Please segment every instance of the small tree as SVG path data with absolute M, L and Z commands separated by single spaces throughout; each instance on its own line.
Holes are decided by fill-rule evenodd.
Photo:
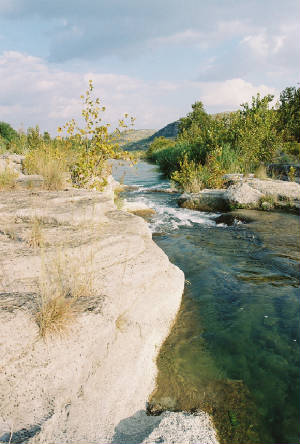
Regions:
M 101 113 L 105 112 L 105 106 L 101 106 L 100 99 L 93 97 L 93 84 L 90 79 L 88 89 L 85 94 L 81 96 L 83 104 L 82 116 L 85 124 L 82 129 L 73 118 L 62 127 L 57 129 L 60 134 L 65 130 L 67 134 L 75 144 L 77 152 L 77 157 L 75 163 L 71 169 L 72 179 L 75 185 L 79 187 L 90 187 L 100 189 L 106 184 L 106 179 L 109 169 L 107 162 L 108 159 L 130 159 L 130 155 L 126 151 L 122 151 L 118 143 L 118 138 L 120 134 L 120 128 L 126 128 L 129 126 L 124 121 L 129 118 L 128 114 L 124 114 L 124 119 L 120 119 L 118 127 L 113 132 L 109 132 L 110 123 L 102 123 Z M 132 116 L 130 122 L 132 126 L 135 120 Z
M 273 107 L 269 108 L 269 105 L 272 101 L 274 96 L 268 95 L 262 98 L 257 93 L 257 97 L 252 97 L 252 104 L 245 103 L 241 105 L 242 109 L 240 112 L 240 120 L 237 128 L 238 134 L 237 142 L 242 155 L 249 163 L 249 165 L 255 165 L 262 162 L 272 161 L 276 153 L 282 146 L 282 141 L 277 129 L 278 115 L 277 117 L 276 111 Z

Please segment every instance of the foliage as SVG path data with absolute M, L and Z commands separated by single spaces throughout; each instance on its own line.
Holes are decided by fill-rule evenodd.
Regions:
M 279 131 L 279 115 L 277 110 L 270 105 L 274 97 L 270 94 L 262 98 L 258 93 L 249 104 L 245 103 L 241 105 L 241 109 L 235 112 L 212 115 L 207 114 L 201 102 L 197 102 L 192 105 L 192 111 L 180 120 L 178 137 L 174 145 L 164 147 L 162 143 L 151 153 L 151 159 L 157 163 L 165 174 L 173 179 L 181 188 L 185 189 L 197 187 L 202 186 L 210 188 L 217 188 L 223 186 L 222 174 L 227 173 L 251 173 L 260 165 L 275 160 L 280 153 L 285 149 L 282 136 L 282 131 Z M 297 151 L 294 144 L 293 149 Z
M 279 120 L 279 130 L 282 131 L 284 139 L 287 141 L 293 141 L 300 142 L 300 88 L 292 87 L 287 87 L 280 94 L 278 114 Z
M 0 137 L 1 137 L 5 140 L 3 141 L 10 142 L 14 140 L 14 139 L 18 137 L 18 133 L 12 128 L 10 124 L 2 121 L 0 121 Z
M 252 97 L 252 101 L 251 105 L 246 103 L 241 105 L 242 107 L 241 114 L 241 122 L 237 142 L 243 156 L 252 168 L 259 163 L 272 161 L 276 153 L 282 146 L 282 142 L 279 134 L 276 128 L 278 117 L 274 108 L 269 109 L 269 105 L 273 98 L 272 94 L 261 98 L 258 93 L 256 97 Z
M 196 193 L 200 191 L 204 186 L 202 179 L 202 173 L 203 167 L 199 164 L 197 165 L 193 160 L 189 162 L 187 154 L 185 154 L 183 160 L 179 164 L 179 169 L 174 172 L 171 176 L 171 180 L 181 189 L 187 192 L 192 193 Z
M 146 152 L 146 155 L 148 159 L 152 159 L 153 158 L 153 154 L 158 151 L 163 149 L 175 146 L 175 141 L 168 139 L 163 136 L 162 136 L 155 138 L 153 142 L 150 145 Z
M 296 171 L 294 167 L 292 165 L 289 169 L 288 175 L 289 181 L 295 182 L 295 175 Z
M 207 159 L 204 166 L 198 164 L 193 160 L 189 160 L 187 154 L 185 154 L 183 159 L 179 165 L 179 169 L 172 174 L 171 177 L 172 181 L 176 183 L 180 188 L 186 192 L 196 193 L 205 188 L 221 188 L 224 184 L 223 176 L 225 172 L 222 166 L 221 158 L 222 154 L 222 149 L 218 147 L 207 155 Z
M 125 114 L 124 119 L 119 119 L 119 127 L 115 129 L 112 133 L 109 133 L 110 124 L 104 124 L 100 116 L 105 110 L 105 106 L 100 106 L 100 102 L 99 98 L 94 98 L 92 93 L 94 88 L 90 79 L 88 89 L 85 94 L 81 96 L 83 104 L 82 116 L 85 124 L 82 129 L 74 119 L 66 123 L 62 128 L 57 128 L 60 134 L 64 129 L 69 137 L 76 144 L 77 157 L 71 169 L 73 183 L 78 187 L 90 187 L 98 189 L 102 189 L 109 171 L 107 164 L 108 158 L 121 159 L 130 159 L 129 153 L 121 150 L 118 144 L 118 138 L 120 134 L 120 128 L 128 128 L 124 120 L 128 118 L 128 114 Z M 135 119 L 131 117 L 131 124 L 133 125 Z

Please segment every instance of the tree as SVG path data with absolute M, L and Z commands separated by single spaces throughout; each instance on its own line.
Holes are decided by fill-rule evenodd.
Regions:
M 7 142 L 11 142 L 18 137 L 18 135 L 17 131 L 14 130 L 10 124 L 2 121 L 0 123 L 0 136 Z
M 279 122 L 278 126 L 279 130 L 283 132 L 284 139 L 287 141 L 295 141 L 300 142 L 300 88 L 292 87 L 287 87 L 280 94 L 278 114 L 279 114 Z
M 242 108 L 240 112 L 240 121 L 237 128 L 238 134 L 238 138 L 237 142 L 243 156 L 249 163 L 249 165 L 254 165 L 261 162 L 267 162 L 272 161 L 276 153 L 282 146 L 282 141 L 280 136 L 277 131 L 278 117 L 274 108 L 269 106 L 275 96 L 269 95 L 261 98 L 259 92 L 256 97 L 252 97 L 252 101 L 251 104 L 245 103 L 241 105 Z

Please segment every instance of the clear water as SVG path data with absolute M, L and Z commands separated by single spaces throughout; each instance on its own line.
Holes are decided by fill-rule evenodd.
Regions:
M 159 372 L 156 391 L 151 401 L 155 409 L 188 410 L 203 408 L 211 413 L 219 432 L 220 440 L 225 443 L 299 443 L 299 229 L 299 218 L 292 214 L 244 212 L 246 216 L 256 220 L 246 225 L 237 219 L 231 226 L 216 221 L 218 214 L 191 211 L 177 207 L 177 195 L 160 192 L 153 192 L 153 188 L 165 189 L 169 187 L 168 181 L 164 180 L 154 166 L 141 161 L 137 167 L 114 166 L 114 175 L 118 180 L 125 172 L 124 183 L 138 187 L 125 193 L 128 200 L 142 200 L 157 211 L 149 223 L 155 242 L 164 250 L 171 260 L 183 270 L 187 281 L 181 309 L 176 323 L 162 349 L 158 360 Z

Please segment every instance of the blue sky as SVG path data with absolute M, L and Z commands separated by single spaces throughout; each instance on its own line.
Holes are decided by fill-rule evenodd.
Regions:
M 271 93 L 278 97 L 281 89 L 299 83 L 299 0 L 176 0 L 0 0 L 0 120 L 8 121 L 16 128 L 39 124 L 43 130 L 48 129 L 54 134 L 57 127 L 69 119 L 80 115 L 80 94 L 85 91 L 89 78 L 93 79 L 96 93 L 107 107 L 106 120 L 114 122 L 126 112 L 136 117 L 136 128 L 158 128 L 186 114 L 195 100 L 202 100 L 208 112 L 214 112 L 237 109 L 242 102 L 249 101 L 256 92 Z

